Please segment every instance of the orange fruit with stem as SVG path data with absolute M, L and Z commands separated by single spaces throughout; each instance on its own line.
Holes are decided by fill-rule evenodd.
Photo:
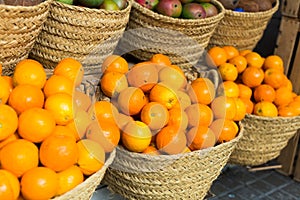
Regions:
M 90 175 L 96 172 L 102 168 L 105 162 L 106 157 L 105 156 L 105 152 L 102 146 L 96 142 L 92 140 L 88 139 L 83 139 L 79 141 L 78 140 L 77 145 L 79 154 L 77 162 L 77 166 L 80 168 L 84 175 Z
M 263 68 L 265 70 L 270 69 L 268 68 L 273 68 L 277 69 L 283 73 L 284 73 L 284 66 L 283 61 L 281 57 L 277 55 L 270 55 L 266 57 L 264 61 Z
M 122 57 L 121 56 L 112 54 L 112 55 L 107 56 L 104 60 L 102 64 L 102 68 L 101 69 L 102 73 L 111 72 L 118 72 L 123 74 L 127 73 L 129 69 L 128 64 L 128 62 Z
M 158 73 L 158 80 L 161 82 L 163 82 L 168 86 L 175 89 L 180 89 L 185 88 L 185 87 L 187 84 L 187 80 L 186 78 L 179 69 L 175 68 L 173 64 L 173 67 L 168 67 L 168 66 L 161 69 Z
M 84 69 L 81 63 L 77 60 L 73 58 L 65 58 L 61 60 L 60 60 L 56 66 L 55 67 L 53 73 L 55 75 L 65 76 L 66 78 L 70 79 L 75 86 L 79 86 L 81 83 L 83 79 L 84 73 Z
M 43 91 L 39 88 L 33 85 L 23 84 L 15 87 L 12 91 L 9 97 L 8 104 L 15 109 L 15 111 L 19 114 L 29 109 L 34 107 L 43 108 L 44 104 L 44 99 L 45 99 Z
M 186 147 L 187 141 L 186 136 L 184 131 L 177 126 L 166 126 L 159 131 L 156 136 L 156 144 L 159 151 L 172 155 L 173 154 L 178 154 L 183 152 L 183 151 Z
M 148 127 L 152 130 L 157 130 L 162 128 L 168 123 L 169 119 L 169 112 L 167 108 L 163 104 L 156 102 L 149 102 L 142 108 L 140 116 L 141 117 L 141 121 L 148 125 Z
M 226 63 L 227 59 L 228 59 L 227 56 L 226 50 L 221 47 L 217 46 L 213 46 L 215 47 L 210 48 L 207 53 L 205 58 L 208 65 L 213 67 L 217 67 L 224 63 Z
M 253 114 L 260 116 L 269 117 L 274 117 L 278 116 L 278 110 L 276 106 L 276 105 L 271 102 L 266 101 L 262 101 L 255 104 L 254 103 Z
M 274 88 L 275 89 L 276 89 L 282 86 L 285 80 L 285 75 L 281 72 L 279 70 L 272 68 L 270 68 L 266 70 L 264 74 L 264 83 L 268 84 Z
M 118 96 L 120 92 L 128 87 L 128 83 L 125 74 L 124 74 L 117 72 L 108 72 L 104 74 L 101 79 L 100 82 L 101 89 L 104 94 L 109 97 L 114 97 Z
M 189 149 L 193 150 L 191 151 L 198 150 L 207 148 L 215 146 L 216 141 L 216 137 L 214 133 L 209 127 L 205 126 L 197 126 L 199 127 L 194 127 L 189 130 L 186 135 L 187 137 L 187 142 Z
M 161 65 L 165 65 L 168 66 L 172 64 L 170 58 L 166 55 L 158 53 L 156 54 L 154 54 L 150 59 L 150 61 Z
M 233 64 L 236 68 L 238 72 L 239 75 L 241 73 L 246 69 L 247 65 L 247 61 L 245 57 L 240 55 L 236 56 L 228 60 L 228 63 Z
M 54 130 L 56 125 L 55 120 L 51 112 L 42 108 L 32 108 L 27 110 L 20 114 L 19 119 L 18 132 L 21 137 L 32 142 L 37 143 L 41 142 L 46 138 L 51 135 Z
M 0 199 L 11 200 L 13 200 L 18 199 L 18 198 L 20 194 L 20 184 L 18 178 L 8 170 L 0 169 L 0 187 L 1 185 Z
M 260 85 L 255 88 L 254 89 L 253 96 L 256 102 L 262 101 L 266 101 L 273 102 L 275 98 L 275 89 L 271 86 L 267 84 L 263 84 L 261 85 Z
M 243 98 L 250 99 L 252 97 L 252 93 L 253 93 L 251 88 L 241 83 L 237 84 L 239 88 L 238 91 L 239 89 L 239 93 L 238 97 Z
M 11 92 L 11 88 L 9 84 L 5 78 L 1 76 L 0 77 L 0 88 L 1 86 L 0 95 L 0 104 L 6 104 L 9 98 Z
M 77 147 L 76 142 L 73 137 L 71 137 L 63 135 L 54 135 L 45 139 L 41 144 L 39 151 L 39 155 L 41 163 L 45 166 L 57 172 L 64 170 L 70 167 L 76 163 L 78 158 L 78 151 Z
M 238 75 L 238 70 L 233 64 L 229 63 L 225 63 L 221 64 L 218 68 L 218 69 L 222 79 L 225 81 L 235 81 L 237 79 Z
M 161 82 L 157 84 L 151 89 L 149 96 L 149 100 L 151 101 L 160 103 L 167 107 L 167 109 L 171 109 L 176 104 L 178 100 L 177 98 L 176 91 L 172 88 L 170 87 L 166 84 L 162 82 Z
M 251 66 L 248 66 L 242 73 L 242 77 L 241 77 L 243 84 L 247 85 L 248 87 L 253 88 L 259 85 L 263 82 L 264 78 L 264 71 L 260 68 L 255 67 Z
M 250 66 L 258 68 L 261 68 L 263 66 L 264 60 L 261 56 L 261 55 L 256 52 L 251 52 L 247 53 L 244 57 L 245 57 L 247 61 L 247 65 Z
M 287 88 L 285 87 L 281 87 L 275 90 L 275 97 L 274 101 L 275 105 L 279 106 L 284 105 L 286 105 L 293 101 L 293 96 L 292 92 Z
M 14 134 L 18 127 L 18 116 L 14 109 L 11 107 L 5 104 L 0 104 L 0 140 L 3 140 L 10 136 Z
M 21 192 L 22 196 L 26 199 L 50 199 L 56 195 L 58 190 L 58 177 L 57 173 L 49 168 L 40 166 L 42 167 L 36 167 L 29 170 L 23 175 L 20 181 L 21 188 Z
M 29 59 L 25 59 L 17 63 L 17 64 L 14 70 L 13 77 L 12 75 L 14 87 L 15 86 L 22 84 L 29 84 L 34 85 L 40 88 L 43 88 L 47 78 L 46 73 L 42 65 L 42 64 L 35 60 Z
M 235 47 L 230 45 L 226 45 L 222 47 L 225 51 L 227 56 L 227 58 L 228 60 L 237 56 L 240 54 L 238 49 Z
M 1 159 L 0 160 L 1 164 L 1 168 L 9 171 L 19 178 L 25 174 L 23 173 L 25 173 L 32 168 L 37 167 L 39 163 L 38 147 L 33 143 L 27 140 L 23 139 L 17 139 L 7 144 L 1 149 L 0 154 Z
M 211 104 L 211 109 L 213 113 L 214 118 L 220 119 L 218 118 L 223 118 L 231 120 L 236 116 L 237 110 L 236 102 L 233 97 L 219 96 L 215 98 Z
M 60 75 L 51 75 L 47 80 L 44 86 L 43 90 L 46 98 L 54 94 L 59 93 L 66 93 L 70 95 L 72 95 L 75 87 L 74 83 L 68 78 L 64 76 Z
M 239 127 L 237 125 L 233 120 L 226 119 L 222 118 L 224 119 L 218 119 L 214 120 L 210 126 L 210 128 L 214 133 L 216 137 L 218 143 L 222 143 L 227 142 L 235 138 L 237 135 L 239 131 Z
M 167 123 L 168 126 L 178 126 L 180 129 L 185 130 L 188 126 L 188 117 L 187 113 L 183 110 L 179 108 L 173 108 L 171 109 L 170 109 L 168 113 L 169 113 L 169 119 Z
M 193 103 L 200 103 L 205 104 L 207 105 L 211 103 L 211 102 L 215 97 L 215 89 L 214 85 L 210 79 L 206 78 L 198 78 L 191 82 L 189 89 L 188 87 L 187 90 L 187 94 L 190 96 L 192 104 Z
M 191 127 L 197 127 L 201 125 L 204 126 L 209 126 L 213 120 L 213 118 L 214 118 L 212 109 L 207 105 L 198 103 L 197 104 L 193 104 L 185 109 L 185 113 L 187 114 L 188 120 L 188 126 Z

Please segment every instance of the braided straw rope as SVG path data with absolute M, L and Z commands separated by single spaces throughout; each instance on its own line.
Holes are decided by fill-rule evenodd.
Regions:
M 140 29 L 145 28 L 145 31 L 137 31 L 132 33 L 131 37 L 122 38 L 125 48 L 132 47 L 133 51 L 129 53 L 140 60 L 148 60 L 156 53 L 161 53 L 167 55 L 171 58 L 172 63 L 178 65 L 183 68 L 189 68 L 195 65 L 202 55 L 204 50 L 207 46 L 212 35 L 217 25 L 224 15 L 225 10 L 221 3 L 215 0 L 210 1 L 216 6 L 219 12 L 216 16 L 210 17 L 203 19 L 186 19 L 174 18 L 162 15 L 144 7 L 134 1 L 133 4 L 127 29 L 128 30 Z M 187 41 L 186 39 L 183 36 L 188 37 Z M 175 34 L 179 33 L 183 35 Z
M 0 50 L 1 48 L 0 57 L 0 62 L 3 66 L 3 75 L 10 75 L 12 74 L 16 64 L 20 61 L 28 57 L 28 55 L 33 46 L 38 35 L 42 31 L 42 26 L 46 20 L 49 12 L 49 8 L 52 0 L 47 0 L 35 6 L 13 6 L 0 4 Z
M 48 19 L 44 25 L 41 33 L 37 39 L 36 43 L 30 54 L 31 57 L 41 62 L 48 71 L 52 71 L 53 69 L 59 61 L 66 57 L 72 57 L 82 62 L 86 74 L 90 74 L 99 73 L 101 64 L 108 55 L 112 54 L 116 46 L 124 31 L 129 20 L 129 16 L 132 5 L 132 0 L 128 0 L 128 4 L 125 9 L 118 11 L 109 11 L 102 9 L 93 9 L 84 7 L 69 5 L 54 1 L 51 6 Z
M 114 192 L 118 193 L 129 199 L 155 199 L 159 200 L 180 199 L 192 199 L 199 200 L 204 199 L 214 180 L 218 177 L 229 158 L 237 143 L 243 135 L 243 129 L 240 125 L 240 131 L 238 136 L 234 139 L 228 142 L 209 148 L 188 153 L 175 155 L 164 155 L 152 156 L 147 154 L 143 154 L 130 152 L 121 147 L 122 146 L 117 147 L 116 155 L 115 159 L 108 169 L 104 177 L 103 182 L 108 185 L 108 188 Z
M 272 9 L 266 11 L 260 12 L 238 12 L 230 10 L 225 9 L 225 16 L 218 25 L 209 42 L 208 48 L 215 46 L 222 46 L 229 45 L 234 46 L 240 50 L 246 49 L 253 50 L 261 38 L 270 20 L 274 13 L 278 10 L 279 6 L 279 0 L 276 0 L 276 4 L 274 5 Z
M 255 166 L 263 164 L 279 156 L 280 152 L 287 144 L 290 138 L 292 138 L 300 127 L 300 116 L 294 117 L 278 117 L 274 118 L 266 117 L 262 117 L 254 115 L 247 115 L 242 121 L 244 128 L 244 134 L 243 138 L 241 138 L 231 156 L 229 162 L 232 163 L 242 165 Z

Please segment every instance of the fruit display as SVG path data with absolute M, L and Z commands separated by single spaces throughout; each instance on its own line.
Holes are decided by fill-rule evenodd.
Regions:
M 113 11 L 122 10 L 126 8 L 128 3 L 126 0 L 74 0 L 56 0 L 56 1 L 67 4 L 72 5 L 81 6 L 91 8 L 105 9 L 106 10 Z
M 214 84 L 210 79 L 202 77 L 197 77 L 193 80 L 188 80 L 180 67 L 172 64 L 168 56 L 161 54 L 154 54 L 149 61 L 142 61 L 134 64 L 129 70 L 128 63 L 123 57 L 116 55 L 112 55 L 106 58 L 102 66 L 103 75 L 100 81 L 100 86 L 104 95 L 110 99 L 112 108 L 106 115 L 110 116 L 113 112 L 115 116 L 115 122 L 120 129 L 121 135 L 120 144 L 128 150 L 133 152 L 157 155 L 164 154 L 170 155 L 208 148 L 231 140 L 235 138 L 239 132 L 238 121 L 242 120 L 246 113 L 246 108 L 238 97 L 226 97 L 217 93 Z M 108 123 L 106 119 L 101 121 Z
M 277 1 L 273 0 L 219 0 L 226 9 L 232 10 L 240 12 L 261 12 L 269 10 L 273 7 L 273 4 Z
M 239 97 L 244 103 L 246 105 L 247 113 L 267 117 L 276 117 L 278 116 L 285 117 L 300 116 L 300 96 L 293 92 L 293 86 L 291 82 L 284 73 L 284 66 L 282 58 L 277 55 L 270 55 L 264 58 L 259 53 L 249 50 L 244 50 L 238 51 L 234 46 L 215 46 L 208 50 L 207 59 L 211 66 L 217 67 L 218 70 L 223 80 L 223 85 L 225 96 Z
M 97 122 L 98 110 L 97 101 L 92 101 L 91 97 L 83 91 L 81 85 L 84 72 L 81 63 L 71 58 L 65 58 L 59 62 L 51 75 L 47 76 L 43 67 L 39 62 L 31 59 L 24 59 L 17 64 L 12 76 L 0 76 L 0 162 L 1 186 L 0 199 L 15 199 L 19 197 L 25 199 L 50 199 L 64 194 L 83 182 L 89 177 L 101 169 L 113 150 L 114 144 L 104 138 L 104 131 L 108 132 L 111 128 L 107 130 L 103 127 L 101 142 L 96 141 L 90 130 L 98 130 L 91 124 Z M 117 134 L 113 143 L 118 142 Z
M 136 2 L 143 6 L 160 14 L 167 16 L 176 18 L 193 19 L 201 19 L 217 15 L 219 12 L 216 6 L 209 1 L 211 0 L 136 0 Z

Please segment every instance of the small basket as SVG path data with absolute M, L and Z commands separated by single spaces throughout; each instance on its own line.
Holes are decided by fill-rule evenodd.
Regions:
M 235 47 L 240 50 L 248 49 L 253 50 L 263 35 L 268 23 L 273 15 L 279 8 L 279 0 L 276 0 L 276 2 L 272 9 L 266 11 L 256 12 L 238 12 L 226 9 L 224 17 L 218 25 L 215 31 L 210 40 L 208 47 L 210 48 L 214 46 L 223 46 L 230 45 Z
M 290 139 L 295 135 L 297 131 L 300 127 L 300 116 L 292 117 L 277 117 L 273 118 L 267 117 L 262 117 L 248 114 L 241 122 L 243 124 L 244 130 L 243 138 L 241 138 L 231 156 L 229 161 L 230 163 L 248 166 L 256 166 L 267 163 L 269 161 L 276 158 L 280 155 L 281 150 L 285 147 Z
M 243 134 L 243 129 L 240 125 L 240 131 L 238 136 L 231 141 L 209 148 L 188 153 L 175 155 L 164 155 L 152 156 L 147 154 L 143 154 L 130 152 L 120 146 L 116 148 L 116 157 L 112 164 L 108 169 L 103 179 L 103 183 L 107 184 L 109 189 L 129 199 L 155 199 L 159 200 L 166 199 L 195 199 L 200 200 L 205 198 L 213 182 L 219 175 L 224 166 L 226 165 L 230 155 Z
M 20 61 L 28 57 L 29 53 L 33 47 L 37 37 L 42 30 L 42 26 L 46 20 L 49 12 L 50 5 L 53 0 L 45 0 L 45 1 L 36 5 L 32 6 L 15 6 L 0 4 L 0 50 L 1 48 L 0 57 L 0 62 L 3 66 L 3 75 L 10 75 L 12 74 L 16 64 Z
M 202 19 L 184 19 L 168 17 L 155 12 L 142 6 L 138 2 L 133 2 L 133 4 L 126 33 L 118 46 L 118 48 L 140 60 L 148 60 L 156 53 L 161 53 L 169 56 L 173 64 L 178 65 L 185 69 L 195 65 L 201 57 L 205 48 L 206 48 L 213 33 L 218 24 L 223 17 L 225 10 L 221 3 L 215 0 L 210 1 L 216 6 L 219 11 L 219 13 L 215 16 Z
M 36 43 L 30 54 L 30 56 L 43 64 L 46 70 L 52 71 L 58 62 L 64 58 L 69 57 L 75 58 L 83 64 L 86 74 L 95 74 L 101 72 L 101 64 L 108 55 L 112 54 L 127 25 L 132 4 L 132 0 L 128 0 L 127 8 L 117 11 L 109 11 L 102 9 L 91 9 L 91 8 L 69 5 L 55 1 L 51 5 L 49 17 L 45 24 L 41 33 L 37 39 Z

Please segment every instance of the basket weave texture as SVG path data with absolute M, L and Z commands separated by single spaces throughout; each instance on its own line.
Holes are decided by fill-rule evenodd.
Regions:
M 240 165 L 255 166 L 263 164 L 279 156 L 281 151 L 287 144 L 290 139 L 295 135 L 297 131 L 300 127 L 300 116 L 294 117 L 278 117 L 274 118 L 266 117 L 262 117 L 254 115 L 247 115 L 241 122 L 244 128 L 244 132 L 243 136 L 238 143 L 229 160 L 230 163 L 238 164 Z
M 0 62 L 3 66 L 3 75 L 10 75 L 12 74 L 16 64 L 20 61 L 28 57 L 29 52 L 32 49 L 37 37 L 42 30 L 42 26 L 46 20 L 49 13 L 50 3 L 51 5 L 52 0 L 47 0 L 37 5 L 31 6 L 12 6 L 8 5 L 0 4 L 0 49 L 1 49 L 0 56 Z
M 224 17 L 218 25 L 209 42 L 208 48 L 215 46 L 224 46 L 229 45 L 234 46 L 240 50 L 248 49 L 253 50 L 259 41 L 262 37 L 265 30 L 270 20 L 274 13 L 278 10 L 279 6 L 279 0 L 276 0 L 276 4 L 274 5 L 272 9 L 266 11 L 258 12 L 238 12 L 226 9 Z
M 108 169 L 103 179 L 104 183 L 108 185 L 108 188 L 114 192 L 118 193 L 129 199 L 184 199 L 192 199 L 199 200 L 204 199 L 213 182 L 219 175 L 221 171 L 226 164 L 237 143 L 243 135 L 242 125 L 239 134 L 236 138 L 226 143 L 220 144 L 214 147 L 183 154 L 173 155 L 165 155 L 153 156 L 145 154 L 135 153 L 130 152 L 119 146 L 116 150 L 116 155 L 115 159 Z
M 48 71 L 53 70 L 57 63 L 64 58 L 69 57 L 75 58 L 83 64 L 86 74 L 99 73 L 101 64 L 108 55 L 112 54 L 127 25 L 132 4 L 132 0 L 128 0 L 128 4 L 125 9 L 118 11 L 109 11 L 102 9 L 93 9 L 84 7 L 69 5 L 55 1 L 51 4 L 50 13 L 41 33 L 37 39 L 36 43 L 30 54 L 31 57 L 41 62 Z
M 188 68 L 195 65 L 201 57 L 205 48 L 206 48 L 213 33 L 216 27 L 224 15 L 225 10 L 221 3 L 215 0 L 210 1 L 218 8 L 219 12 L 216 16 L 200 19 L 186 19 L 174 18 L 162 15 L 144 7 L 134 1 L 133 4 L 127 29 L 129 32 L 121 41 L 120 48 L 129 49 L 129 53 L 140 60 L 148 60 L 156 53 L 161 53 L 169 56 L 173 64 L 178 65 L 183 68 Z

